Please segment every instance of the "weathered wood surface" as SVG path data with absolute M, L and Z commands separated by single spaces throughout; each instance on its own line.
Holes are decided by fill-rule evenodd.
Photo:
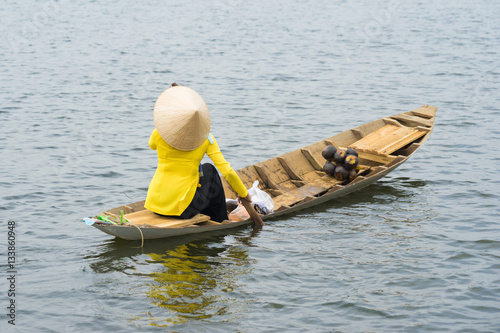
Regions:
M 388 155 L 421 137 L 426 134 L 426 131 L 422 131 L 418 129 L 409 127 L 401 127 L 388 124 L 381 128 L 373 132 L 361 139 L 348 146 L 360 152 L 365 152 L 375 154 Z
M 392 116 L 392 118 L 410 126 L 418 126 L 431 127 L 433 123 L 433 121 L 429 119 L 422 117 L 405 114 L 400 114 L 402 115 L 398 115 Z
M 431 119 L 435 117 L 435 114 L 438 108 L 430 105 L 425 105 L 410 112 L 410 113 L 424 118 Z
M 136 225 L 147 225 L 152 227 L 161 228 L 173 228 L 184 227 L 203 222 L 211 220 L 209 216 L 201 214 L 199 214 L 190 219 L 180 219 L 171 217 L 161 216 L 151 211 L 145 209 L 139 211 L 126 214 L 124 216 L 129 223 Z

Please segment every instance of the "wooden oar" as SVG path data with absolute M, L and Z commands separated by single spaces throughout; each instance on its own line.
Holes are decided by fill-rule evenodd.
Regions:
M 242 198 L 240 199 L 243 205 L 249 214 L 252 220 L 254 221 L 255 225 L 261 226 L 265 225 L 264 224 L 261 218 L 252 205 L 249 201 Z

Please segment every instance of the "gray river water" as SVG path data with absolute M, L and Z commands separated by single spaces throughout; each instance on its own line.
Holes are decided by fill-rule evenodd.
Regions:
M 251 1 L 225 0 L 199 1 L 4 1 L 0 8 L 0 202 L 1 332 L 500 332 L 499 105 L 500 2 L 480 0 L 446 1 L 350 1 L 302 0 Z M 140 249 L 140 242 L 120 241 L 84 224 L 81 219 L 112 207 L 144 199 L 157 162 L 156 155 L 146 143 L 154 126 L 152 112 L 157 96 L 174 81 L 189 86 L 201 93 L 211 110 L 212 130 L 227 160 L 236 169 L 279 155 L 367 122 L 429 104 L 439 107 L 434 130 L 428 141 L 409 161 L 385 178 L 362 191 L 300 213 L 269 221 L 261 231 L 247 226 L 224 234 L 149 241 Z M 9 221 L 15 240 L 15 254 L 8 254 Z M 11 300 L 15 300 L 14 321 L 7 316 Z M 8 266 L 10 256 L 15 256 L 15 265 Z

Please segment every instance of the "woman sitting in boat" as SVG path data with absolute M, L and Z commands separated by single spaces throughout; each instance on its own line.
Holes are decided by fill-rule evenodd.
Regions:
M 155 127 L 149 140 L 150 148 L 157 151 L 158 159 L 158 165 L 149 187 L 145 204 L 146 208 L 160 215 L 185 219 L 191 218 L 199 213 L 210 216 L 211 220 L 221 222 L 228 219 L 224 190 L 221 180 L 215 167 L 211 163 L 199 164 L 206 153 L 223 176 L 242 200 L 252 201 L 246 188 L 239 177 L 224 158 L 215 139 L 210 133 L 210 116 L 208 108 L 201 96 L 191 88 L 174 84 L 160 95 L 154 107 L 154 119 Z

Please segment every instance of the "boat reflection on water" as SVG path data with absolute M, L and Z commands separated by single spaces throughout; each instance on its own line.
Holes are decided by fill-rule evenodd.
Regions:
M 253 259 L 249 259 L 248 248 L 252 246 L 252 239 L 261 230 L 248 227 L 241 231 L 223 235 L 202 238 L 186 237 L 165 241 L 146 240 L 143 249 L 130 247 L 130 243 L 117 240 L 105 244 L 99 251 L 84 258 L 92 262 L 88 265 L 97 273 L 106 274 L 113 274 L 113 287 L 105 288 L 107 294 L 114 289 L 116 294 L 127 292 L 134 293 L 134 298 L 142 298 L 135 306 L 135 313 L 128 313 L 127 321 L 135 325 L 170 326 L 193 320 L 207 319 L 215 315 L 219 316 L 244 310 L 243 298 L 237 291 L 243 275 L 250 273 Z M 141 295 L 145 295 L 153 307 L 145 305 Z M 123 288 L 117 288 L 115 283 L 121 284 Z M 106 300 L 99 302 L 105 307 Z

